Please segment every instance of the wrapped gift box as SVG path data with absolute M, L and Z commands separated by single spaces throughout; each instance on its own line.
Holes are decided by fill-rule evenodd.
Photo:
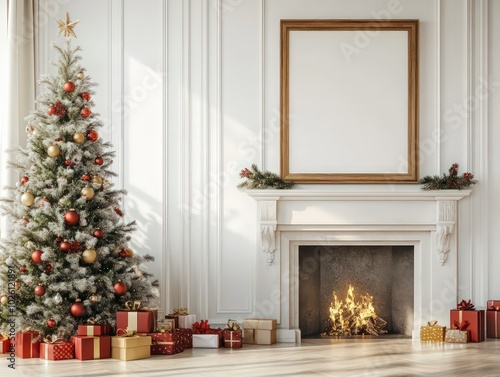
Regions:
M 242 326 L 246 333 L 246 329 L 253 330 L 253 343 L 267 345 L 276 343 L 276 335 L 277 319 L 271 319 L 248 318 L 243 320 Z M 250 343 L 250 332 L 248 335 L 244 334 L 244 343 Z
M 490 310 L 486 311 L 486 321 L 487 337 L 490 338 L 500 338 L 500 311 L 497 311 Z
M 259 330 L 255 330 L 255 344 L 262 345 L 270 345 L 276 343 L 276 329 L 272 330 L 265 330 L 257 329 Z
M 470 325 L 469 324 L 468 330 L 470 330 L 470 342 L 479 342 L 484 341 L 485 333 L 485 310 L 462 310 L 454 309 L 450 311 L 450 322 L 451 326 L 457 320 L 460 324 L 464 321 L 468 321 Z
M 72 337 L 72 340 L 75 344 L 75 354 L 77 359 L 82 361 L 87 360 L 102 359 L 111 358 L 111 336 L 84 336 L 80 335 Z
M 75 350 L 73 342 L 62 342 L 60 343 L 40 343 L 40 358 L 42 359 L 51 360 L 55 361 L 60 360 L 74 359 L 75 355 L 74 356 Z
M 440 326 L 437 323 L 437 321 L 428 322 L 428 326 L 421 326 L 420 331 L 420 341 L 435 341 L 440 342 L 444 341 L 446 331 L 446 327 Z
M 79 325 L 78 328 L 78 335 L 85 336 L 97 336 L 110 335 L 111 331 L 110 325 L 109 324 L 106 324 L 102 325 Z
M 184 348 L 180 338 L 181 338 L 181 334 L 175 331 L 173 332 L 157 333 L 153 333 L 147 334 L 152 338 L 151 353 L 153 355 L 170 355 L 178 353 L 183 352 Z
M 196 321 L 196 315 L 189 314 L 187 315 L 182 315 L 178 316 L 178 327 L 182 329 L 192 329 L 193 327 L 193 325 Z
M 488 310 L 495 309 L 495 311 L 497 307 L 500 307 L 500 300 L 488 300 L 487 302 L 487 306 L 486 306 Z
M 193 348 L 219 348 L 220 346 L 220 336 L 217 332 L 217 334 L 193 334 Z
M 0 333 L 0 354 L 6 354 L 10 352 L 11 347 L 11 343 L 9 338 L 7 337 L 3 337 Z
M 445 340 L 445 342 L 452 343 L 468 343 L 470 338 L 470 330 L 446 329 Z
M 40 340 L 39 333 L 35 331 L 27 331 L 25 332 L 20 332 L 16 334 L 16 356 L 23 358 L 40 358 Z
M 241 329 L 239 330 L 223 330 L 224 347 L 227 348 L 242 348 L 242 331 Z
M 253 329 L 243 329 L 243 343 L 248 344 L 254 344 L 255 342 L 255 330 Z
M 151 333 L 155 331 L 156 324 L 158 316 L 157 308 L 153 310 L 125 310 L 116 312 L 116 329 L 127 329 L 136 331 L 138 333 Z
M 127 361 L 149 358 L 151 354 L 151 350 L 152 340 L 150 336 L 136 336 L 128 337 L 116 336 L 111 338 L 111 354 L 112 358 Z
M 184 349 L 193 348 L 193 330 L 191 329 L 176 329 L 175 332 L 179 334 L 179 341 L 182 346 Z
M 169 314 L 165 316 L 165 319 L 170 319 L 174 321 L 174 325 L 173 325 L 172 329 L 179 328 L 179 315 Z

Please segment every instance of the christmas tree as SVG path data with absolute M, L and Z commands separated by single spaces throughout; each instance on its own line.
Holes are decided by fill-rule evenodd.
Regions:
M 4 332 L 10 328 L 10 322 L 14 317 L 16 330 L 32 328 L 44 334 L 67 338 L 74 334 L 78 325 L 92 319 L 98 322 L 114 324 L 116 311 L 123 308 L 128 300 L 142 300 L 142 305 L 153 306 L 157 295 L 157 281 L 153 281 L 152 275 L 140 270 L 143 262 L 152 261 L 153 257 L 136 255 L 127 245 L 135 222 L 124 223 L 120 203 L 124 190 L 114 189 L 109 179 L 115 174 L 110 170 L 113 155 L 110 144 L 99 139 L 98 131 L 103 125 L 92 111 L 94 104 L 91 98 L 95 85 L 80 64 L 79 47 L 72 47 L 69 37 L 64 47 L 54 46 L 58 50 L 57 75 L 45 75 L 40 80 L 48 90 L 37 99 L 39 110 L 35 110 L 26 118 L 28 135 L 26 148 L 19 148 L 16 153 L 17 159 L 9 164 L 20 172 L 20 182 L 14 187 L 8 187 L 9 196 L 1 201 L 3 213 L 12 219 L 9 235 L 0 245 L 0 327 Z M 73 28 L 78 21 L 72 22 L 67 14 L 65 21 L 58 21 L 60 30 L 67 37 L 75 36 Z

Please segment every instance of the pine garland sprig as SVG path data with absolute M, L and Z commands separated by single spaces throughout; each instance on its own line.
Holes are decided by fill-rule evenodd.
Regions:
M 285 181 L 280 178 L 277 174 L 267 171 L 261 172 L 258 168 L 256 164 L 252 164 L 250 171 L 247 167 L 240 172 L 240 178 L 245 178 L 247 179 L 236 187 L 241 190 L 246 189 L 264 189 L 268 188 L 285 189 L 289 189 L 293 187 L 295 183 L 291 181 Z
M 444 173 L 442 176 L 437 175 L 431 176 L 426 176 L 420 179 L 419 183 L 423 185 L 422 188 L 424 190 L 437 190 L 456 189 L 460 190 L 463 189 L 467 189 L 477 183 L 477 180 L 473 180 L 474 176 L 472 173 L 468 172 L 463 173 L 463 175 L 458 175 L 458 171 L 459 163 L 453 163 L 449 170 L 449 174 Z

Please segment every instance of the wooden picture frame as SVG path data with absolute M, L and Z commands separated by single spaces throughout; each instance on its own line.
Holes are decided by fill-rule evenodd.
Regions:
M 281 20 L 281 104 L 281 178 L 299 183 L 418 183 L 418 20 Z

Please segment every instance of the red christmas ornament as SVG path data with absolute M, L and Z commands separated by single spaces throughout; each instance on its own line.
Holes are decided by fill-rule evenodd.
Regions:
M 42 262 L 41 255 L 42 257 L 43 252 L 40 250 L 34 250 L 31 256 L 33 262 L 39 264 L 43 263 Z
M 45 288 L 41 285 L 39 285 L 35 287 L 34 290 L 35 295 L 39 296 L 40 297 L 44 295 L 45 293 Z
M 26 270 L 26 265 L 22 265 L 20 268 L 20 270 L 23 274 Z
M 57 138 L 56 137 L 55 142 L 59 142 L 63 139 L 60 138 Z
M 56 326 L 56 322 L 55 320 L 51 318 L 52 319 L 47 320 L 47 326 L 50 328 L 54 328 Z
M 91 111 L 89 108 L 85 107 L 83 108 L 82 109 L 80 113 L 83 118 L 86 118 L 90 116 L 92 112 Z
M 127 292 L 127 287 L 125 283 L 120 280 L 114 284 L 114 288 L 115 292 L 118 296 L 122 296 L 126 294 Z
M 68 93 L 70 93 L 74 91 L 75 89 L 75 84 L 73 82 L 69 81 L 64 84 L 64 91 Z
M 102 239 L 104 236 L 104 234 L 102 230 L 100 229 L 96 229 L 95 231 L 94 229 L 93 236 L 99 239 Z
M 63 241 L 65 242 L 61 242 L 60 245 L 60 250 L 64 252 L 69 252 L 71 249 L 71 243 L 66 240 Z
M 73 167 L 74 163 L 73 162 L 69 160 L 65 160 L 64 163 L 64 165 L 69 167 Z
M 50 264 L 45 267 L 46 272 L 50 272 L 52 267 L 51 266 Z
M 80 95 L 82 99 L 88 102 L 89 100 L 90 102 L 91 97 L 89 93 L 87 92 L 82 92 Z
M 130 257 L 129 250 L 128 252 L 127 248 L 124 248 L 120 250 L 120 256 L 124 258 L 126 257 Z
M 56 237 L 55 242 L 57 243 L 61 243 L 62 241 L 61 237 Z
M 102 157 L 96 157 L 95 159 L 95 163 L 98 165 L 102 165 L 104 161 Z
M 96 130 L 90 130 L 87 134 L 87 139 L 88 139 L 93 142 L 95 142 L 97 141 L 99 136 Z
M 21 179 L 21 185 L 22 185 L 26 184 L 29 180 L 30 179 L 26 176 L 23 176 Z
M 82 175 L 81 179 L 84 181 L 89 181 L 91 180 L 91 176 L 89 174 L 86 174 Z
M 55 107 L 55 111 L 54 114 L 60 117 L 64 117 L 66 114 L 66 109 L 64 105 L 60 102 L 59 101 L 53 106 Z
M 74 209 L 70 209 L 64 216 L 64 218 L 66 225 L 73 226 L 78 225 L 80 220 L 80 216 L 78 214 Z
M 54 105 L 51 105 L 47 110 L 47 114 L 50 116 L 54 115 L 56 111 L 56 109 Z
M 114 210 L 117 215 L 121 217 L 123 217 L 124 214 L 123 213 L 120 208 L 116 207 L 114 207 Z
M 71 315 L 76 318 L 78 318 L 84 316 L 86 313 L 86 309 L 80 299 L 78 299 L 71 305 L 70 309 Z

